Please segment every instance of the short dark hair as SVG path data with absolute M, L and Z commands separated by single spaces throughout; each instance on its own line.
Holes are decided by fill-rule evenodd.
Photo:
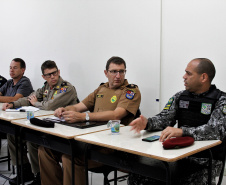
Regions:
M 20 58 L 15 58 L 11 61 L 19 62 L 20 63 L 20 67 L 26 69 L 26 64 L 24 60 Z
M 106 66 L 106 70 L 110 69 L 109 68 L 109 65 L 112 63 L 119 65 L 124 64 L 126 70 L 126 63 L 125 62 L 122 58 L 114 56 L 112 57 L 107 61 Z
M 44 70 L 46 69 L 50 69 L 55 68 L 58 70 L 58 68 L 55 62 L 51 60 L 48 60 L 44 62 L 41 67 L 42 74 L 44 74 Z
M 197 58 L 193 60 L 199 60 L 199 63 L 197 67 L 197 73 L 200 74 L 206 73 L 208 76 L 211 83 L 212 81 L 215 76 L 216 71 L 214 65 L 211 61 L 212 60 L 210 60 L 206 58 Z

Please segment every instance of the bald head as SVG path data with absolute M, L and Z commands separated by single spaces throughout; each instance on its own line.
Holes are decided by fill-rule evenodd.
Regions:
M 209 59 L 205 58 L 197 58 L 195 59 L 194 59 L 190 62 L 194 62 L 197 63 L 196 71 L 199 75 L 200 74 L 206 73 L 208 76 L 210 84 L 215 76 L 216 71 L 214 66 L 212 62 Z

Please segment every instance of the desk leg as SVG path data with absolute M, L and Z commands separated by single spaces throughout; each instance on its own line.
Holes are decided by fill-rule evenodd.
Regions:
M 89 185 L 88 172 L 88 145 L 89 147 L 88 143 L 85 148 L 85 173 L 86 181 L 86 185 Z
M 213 158 L 212 153 L 210 149 L 208 149 L 210 157 L 209 158 L 209 162 L 208 175 L 208 184 L 211 185 L 212 181 L 212 160 Z
M 69 141 L 71 149 L 71 161 L 72 175 L 72 179 L 70 180 L 72 180 L 71 184 L 74 185 L 75 180 L 74 177 L 75 170 L 74 167 L 74 159 L 75 155 L 74 148 L 74 140 L 70 139 Z
M 17 183 L 16 181 L 17 185 L 21 184 L 19 182 L 19 177 L 20 177 L 19 173 L 19 169 L 18 156 L 19 155 L 18 152 L 18 134 L 19 136 L 18 132 L 19 134 L 19 129 L 16 128 L 15 131 L 15 138 L 16 152 L 16 161 L 17 175 Z
M 166 170 L 166 185 L 171 185 L 171 178 L 169 166 L 168 162 L 162 161 L 165 166 Z
M 20 149 L 21 163 L 21 178 L 20 176 L 22 185 L 24 185 L 24 179 L 23 176 L 24 178 L 23 169 L 23 144 L 22 140 L 23 136 L 22 137 L 23 133 L 23 127 L 21 127 L 20 130 Z

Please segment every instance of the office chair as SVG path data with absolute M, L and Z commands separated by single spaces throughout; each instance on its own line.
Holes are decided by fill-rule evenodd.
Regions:
M 4 162 L 8 162 L 8 171 L 10 171 L 11 170 L 10 165 L 10 154 L 8 149 L 8 145 L 7 147 L 7 155 L 2 157 L 0 157 L 0 163 Z M 0 150 L 2 146 L 1 143 L 3 138 L 4 140 L 6 138 L 6 134 L 1 132 L 0 133 Z
M 193 155 L 194 157 L 209 158 L 212 154 L 212 158 L 215 160 L 218 160 L 222 162 L 222 168 L 220 172 L 220 174 L 217 185 L 221 185 L 223 179 L 225 166 L 226 152 L 226 137 L 223 138 L 225 139 L 223 139 L 221 144 L 210 149 L 209 150 L 211 151 L 211 155 L 209 151 L 204 151 Z M 211 177 L 209 177 L 209 180 L 211 180 Z M 210 175 L 212 174 L 210 171 Z

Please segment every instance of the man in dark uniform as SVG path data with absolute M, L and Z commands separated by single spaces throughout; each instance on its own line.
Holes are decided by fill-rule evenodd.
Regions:
M 7 79 L 6 79 L 2 76 L 0 74 L 0 89 L 7 81 Z
M 128 125 L 134 118 L 139 107 L 141 99 L 140 91 L 136 85 L 129 84 L 125 78 L 126 68 L 126 63 L 122 58 L 118 57 L 113 57 L 108 60 L 106 66 L 105 75 L 108 79 L 108 82 L 100 85 L 95 91 L 86 97 L 83 101 L 78 104 L 64 108 L 60 108 L 55 111 L 55 116 L 59 117 L 63 117 L 69 123 L 85 121 L 97 121 L 120 120 L 122 124 Z M 42 179 L 42 185 L 47 185 L 51 184 L 58 185 L 67 185 L 71 184 L 71 161 L 70 156 L 64 154 L 60 154 L 50 150 L 43 147 L 39 147 L 39 156 L 40 170 Z M 84 162 L 79 158 L 75 158 L 75 185 L 81 185 L 85 184 Z M 63 172 L 61 168 L 58 164 L 62 159 Z M 92 163 L 92 166 L 98 165 L 100 164 Z M 91 112 L 84 112 L 89 111 Z
M 142 130 L 152 131 L 163 130 L 160 137 L 160 141 L 162 142 L 173 137 L 190 136 L 197 140 L 213 140 L 218 139 L 223 140 L 226 134 L 226 126 L 225 122 L 226 114 L 226 94 L 218 89 L 217 89 L 215 85 L 210 85 L 215 75 L 215 68 L 213 64 L 209 59 L 203 58 L 198 58 L 191 61 L 187 66 L 185 70 L 184 83 L 186 90 L 176 93 L 168 102 L 162 112 L 155 116 L 147 119 L 142 115 L 131 123 L 132 129 L 139 133 Z M 207 169 L 200 168 L 204 170 L 198 171 L 196 167 L 205 166 L 208 164 L 208 160 L 204 158 L 200 159 L 193 157 L 189 157 L 182 162 L 181 168 L 181 172 L 190 170 L 191 173 L 186 177 L 178 175 L 176 184 L 191 184 L 198 185 L 207 183 Z M 129 185 L 152 184 L 153 181 L 147 178 L 141 177 L 139 175 L 131 174 L 129 180 Z M 215 177 L 218 175 L 222 165 L 220 161 L 214 161 L 213 166 L 213 183 L 215 183 Z M 176 123 L 178 120 L 178 128 L 173 127 Z
M 28 98 L 21 98 L 16 101 L 9 103 L 5 103 L 3 106 L 3 110 L 10 108 L 17 108 L 23 106 L 29 106 L 31 105 L 35 107 L 39 108 L 43 110 L 54 110 L 62 106 L 73 105 L 77 103 L 77 93 L 75 87 L 68 82 L 62 79 L 60 75 L 60 71 L 57 66 L 55 62 L 50 60 L 48 60 L 43 63 L 41 67 L 42 75 L 43 79 L 46 80 L 43 87 L 38 89 L 38 90 L 28 96 Z M 40 172 L 38 160 L 38 145 L 28 142 L 27 141 L 27 146 L 30 158 L 30 161 L 33 174 L 35 174 L 35 178 L 30 185 L 41 185 L 40 176 Z M 9 136 L 8 139 L 9 149 L 11 156 L 13 164 L 17 163 L 16 162 L 16 158 L 15 154 L 16 150 L 15 143 L 15 136 Z M 30 164 L 25 151 L 23 158 L 25 169 L 29 169 Z M 25 173 L 24 178 L 24 182 L 29 181 Z M 20 159 L 19 162 L 20 165 Z

